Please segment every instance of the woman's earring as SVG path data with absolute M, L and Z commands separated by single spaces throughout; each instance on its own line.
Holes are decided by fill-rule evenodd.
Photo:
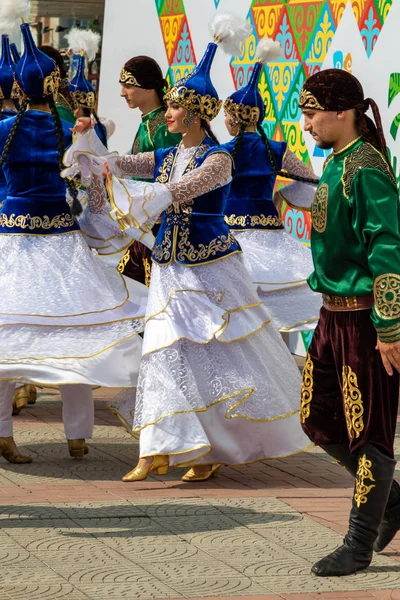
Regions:
M 191 119 L 191 113 L 189 112 L 187 112 L 183 119 L 183 124 L 188 128 L 190 127 L 192 122 Z

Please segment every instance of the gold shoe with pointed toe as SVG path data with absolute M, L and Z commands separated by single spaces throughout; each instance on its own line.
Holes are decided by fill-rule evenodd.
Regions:
M 28 404 L 31 405 L 35 404 L 37 399 L 37 391 L 35 386 L 31 384 L 30 384 L 25 387 L 27 387 L 28 397 Z
M 13 437 L 0 437 L 0 456 L 2 456 L 9 462 L 13 464 L 27 464 L 33 461 L 32 457 L 22 455 L 18 449 L 16 445 Z
M 12 415 L 16 415 L 20 414 L 21 410 L 27 406 L 29 402 L 29 392 L 28 388 L 31 386 L 25 385 L 24 386 L 17 388 L 14 393 L 12 404 Z
M 89 448 L 87 443 L 86 443 L 85 439 L 70 439 L 66 441 L 68 441 L 69 453 L 71 457 L 76 458 L 83 458 L 89 452 Z
M 182 477 L 182 481 L 187 482 L 197 482 L 206 481 L 211 479 L 217 477 L 221 467 L 220 463 L 214 465 L 210 465 L 210 469 L 205 473 L 200 475 L 195 472 L 194 468 L 192 468 Z
M 136 466 L 133 470 L 126 474 L 121 480 L 125 482 L 141 481 L 145 480 L 152 471 L 157 475 L 164 475 L 168 473 L 169 466 L 168 455 L 155 455 L 150 465 L 143 467 Z

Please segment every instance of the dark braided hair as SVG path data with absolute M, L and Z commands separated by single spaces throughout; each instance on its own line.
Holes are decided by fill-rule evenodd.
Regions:
M 106 135 L 104 131 L 105 127 L 101 122 L 95 110 L 96 109 L 92 109 L 85 107 L 79 107 L 81 108 L 83 112 L 83 116 L 86 117 L 90 118 L 93 116 L 99 128 L 99 137 L 101 141 L 106 148 L 108 147 L 107 139 Z
M 52 96 L 49 96 L 47 100 L 52 114 L 57 136 L 57 145 L 59 160 L 59 165 L 61 171 L 64 168 L 63 159 L 65 143 L 61 120 L 57 110 L 55 102 Z M 71 213 L 76 216 L 82 213 L 82 206 L 78 198 L 78 191 L 72 180 L 66 178 L 65 180 L 67 188 L 72 199 Z
M 218 144 L 220 144 L 219 140 L 213 132 L 209 123 L 209 122 L 204 119 L 201 119 L 200 123 L 203 130 L 204 129 L 205 130 L 207 134 L 212 140 Z
M 237 154 L 240 148 L 242 143 L 242 139 L 245 132 L 245 128 L 246 127 L 241 124 L 239 124 L 239 131 L 235 139 L 235 142 L 233 150 L 231 155 L 233 160 L 234 161 Z
M 272 149 L 271 145 L 265 132 L 261 124 L 257 124 L 257 130 L 261 136 L 267 149 L 268 154 L 271 165 L 273 170 L 276 175 L 284 178 L 311 184 L 317 184 L 318 180 L 313 178 L 305 177 L 297 175 L 278 169 L 276 162 L 275 156 Z
M 2 167 L 6 160 L 8 156 L 10 149 L 11 144 L 16 134 L 23 117 L 27 108 L 28 104 L 28 100 L 26 98 L 22 103 L 20 107 L 14 122 L 10 130 L 1 155 L 0 162 L 0 167 Z

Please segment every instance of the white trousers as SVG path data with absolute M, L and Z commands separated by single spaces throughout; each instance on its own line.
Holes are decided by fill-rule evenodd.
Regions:
M 80 384 L 59 386 L 63 404 L 63 419 L 65 434 L 67 439 L 74 439 L 89 438 L 92 436 L 94 424 L 94 404 L 91 386 Z M 16 385 L 15 382 L 4 381 L 0 383 L 0 437 L 9 437 L 13 435 L 12 411 L 12 401 Z

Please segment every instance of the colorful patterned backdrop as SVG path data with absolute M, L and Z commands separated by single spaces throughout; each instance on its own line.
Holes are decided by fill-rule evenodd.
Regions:
M 257 43 L 260 38 L 266 36 L 280 41 L 284 54 L 280 60 L 265 67 L 260 80 L 260 90 L 267 107 L 264 127 L 268 135 L 274 139 L 287 141 L 290 148 L 306 163 L 310 164 L 310 148 L 306 146 L 300 122 L 301 114 L 297 106 L 300 89 L 306 77 L 320 70 L 349 1 L 356 21 L 366 56 L 370 58 L 392 4 L 392 0 L 249 0 L 248 17 L 254 31 L 246 44 L 241 57 L 233 59 L 230 64 L 233 81 L 236 88 L 246 85 L 250 77 Z M 196 61 L 184 0 L 155 0 L 169 64 L 168 79 L 177 80 L 195 67 Z M 284 215 L 287 229 L 305 244 L 309 242 L 310 223 L 308 214 L 286 207 Z M 352 65 L 352 54 L 336 51 L 333 57 L 333 65 L 351 71 Z M 400 93 L 400 73 L 393 73 L 390 80 L 389 103 Z M 400 123 L 400 114 L 394 119 L 390 132 L 395 140 Z M 325 152 L 315 147 L 311 149 L 314 157 L 323 157 Z M 220 0 L 213 0 L 217 8 Z M 285 181 L 278 181 L 278 185 L 284 185 Z

